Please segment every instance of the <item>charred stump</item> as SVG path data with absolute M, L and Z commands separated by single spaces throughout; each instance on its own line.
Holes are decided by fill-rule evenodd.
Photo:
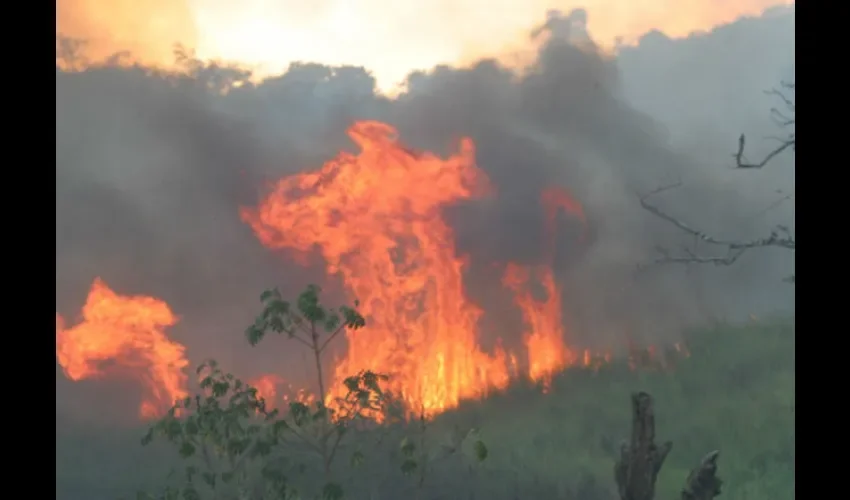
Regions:
M 621 445 L 620 456 L 615 465 L 614 473 L 619 495 L 621 500 L 654 500 L 656 479 L 672 446 L 672 442 L 666 441 L 661 446 L 655 445 L 655 423 L 652 397 L 648 393 L 641 392 L 632 395 L 632 413 L 631 440 Z M 704 457 L 698 467 L 691 471 L 681 492 L 681 500 L 711 500 L 720 494 L 722 481 L 716 476 L 719 451 L 713 451 Z
M 656 478 L 664 462 L 672 447 L 672 442 L 668 441 L 659 446 L 655 445 L 655 423 L 652 397 L 648 393 L 641 392 L 632 395 L 632 413 L 631 438 L 629 443 L 624 442 L 621 446 L 620 456 L 615 465 L 615 478 L 621 500 L 654 500 Z
M 722 480 L 716 476 L 717 468 L 717 459 L 719 455 L 719 451 L 712 451 L 703 458 L 699 466 L 691 471 L 687 479 L 681 494 L 681 500 L 711 500 L 721 493 Z

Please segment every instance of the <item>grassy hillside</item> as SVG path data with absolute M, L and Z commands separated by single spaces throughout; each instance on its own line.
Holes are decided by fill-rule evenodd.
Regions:
M 617 362 L 597 370 L 569 370 L 556 379 L 549 393 L 521 385 L 485 401 L 471 403 L 432 422 L 427 434 L 435 439 L 455 426 L 477 426 L 490 451 L 488 460 L 473 469 L 453 463 L 438 467 L 428 481 L 426 498 L 528 499 L 545 498 L 592 500 L 614 498 L 612 471 L 616 451 L 629 431 L 629 393 L 640 389 L 649 392 L 656 398 L 658 440 L 673 440 L 673 449 L 659 477 L 657 498 L 674 498 L 689 471 L 707 451 L 720 449 L 720 474 L 725 483 L 722 498 L 746 500 L 781 500 L 794 498 L 794 428 L 795 382 L 793 322 L 753 323 L 743 326 L 720 325 L 692 333 L 688 345 L 691 357 L 678 361 L 675 369 L 631 371 L 625 362 Z M 57 499 L 93 500 L 132 496 L 138 487 L 155 485 L 174 463 L 170 449 L 140 447 L 139 439 L 144 430 L 90 428 L 57 421 Z M 400 495 L 410 480 L 402 477 L 391 455 L 397 455 L 397 441 L 388 440 L 380 449 L 371 451 L 365 469 L 346 473 L 349 498 L 390 499 Z
M 681 361 L 673 372 L 630 372 L 623 364 L 610 366 L 597 372 L 585 371 L 567 372 L 557 380 L 551 395 L 530 397 L 508 395 L 490 400 L 466 411 L 480 420 L 493 456 L 485 465 L 495 470 L 522 470 L 525 477 L 534 474 L 564 493 L 581 484 L 598 484 L 613 487 L 612 466 L 621 440 L 628 437 L 630 418 L 629 393 L 642 389 L 656 396 L 658 441 L 673 440 L 673 449 L 659 477 L 658 498 L 674 498 L 687 474 L 707 451 L 721 449 L 720 473 L 725 482 L 724 499 L 793 499 L 794 473 L 794 428 L 795 380 L 793 323 L 775 323 L 767 325 L 754 324 L 743 327 L 720 326 L 695 333 L 690 343 L 691 358 Z

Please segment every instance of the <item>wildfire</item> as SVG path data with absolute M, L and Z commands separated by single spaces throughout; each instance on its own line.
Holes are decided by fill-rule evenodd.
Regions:
M 441 213 L 449 203 L 488 196 L 494 192 L 485 174 L 475 166 L 475 149 L 471 139 L 460 140 L 458 151 L 444 160 L 428 152 L 413 152 L 399 143 L 395 129 L 380 122 L 356 122 L 347 132 L 361 150 L 357 155 L 343 152 L 318 170 L 281 179 L 255 209 L 242 209 L 240 214 L 267 248 L 293 250 L 300 259 L 317 249 L 325 259 L 328 274 L 340 276 L 367 319 L 367 328 L 345 334 L 349 345 L 344 357 L 334 365 L 333 383 L 326 397 L 327 405 L 346 394 L 344 379 L 365 369 L 390 375 L 386 388 L 405 403 L 409 411 L 431 416 L 457 406 L 461 400 L 479 398 L 496 389 L 503 389 L 521 372 L 547 389 L 554 374 L 571 365 L 596 366 L 610 361 L 610 353 L 594 354 L 569 347 L 562 305 L 563 292 L 553 272 L 557 216 L 562 211 L 586 227 L 584 210 L 563 188 L 548 188 L 540 194 L 545 216 L 544 253 L 537 265 L 504 264 L 502 283 L 523 316 L 525 357 L 504 350 L 499 341 L 490 353 L 480 347 L 478 322 L 484 312 L 466 297 L 462 278 L 468 258 L 456 254 L 454 234 Z M 146 419 L 162 415 L 175 401 L 188 397 L 184 346 L 169 339 L 165 330 L 179 321 L 165 302 L 149 296 L 119 296 L 97 277 L 92 284 L 79 324 L 67 329 L 62 316 L 56 314 L 56 345 L 58 362 L 72 381 L 101 377 L 108 373 L 131 374 L 143 383 L 145 391 L 139 414 Z M 277 374 L 266 374 L 249 381 L 270 408 L 295 401 L 310 405 L 316 402 L 316 396 L 288 384 Z M 669 365 L 667 354 L 660 356 L 652 348 L 630 355 L 632 365 Z M 674 344 L 678 355 L 689 355 L 684 345 Z
M 56 349 L 58 361 L 67 377 L 76 381 L 104 376 L 108 370 L 130 371 L 144 383 L 145 393 L 139 412 L 143 418 L 153 418 L 167 411 L 175 401 L 187 397 L 187 377 L 182 370 L 189 364 L 184 354 L 184 346 L 169 339 L 164 330 L 179 321 L 166 303 L 156 298 L 144 296 L 121 296 L 112 290 L 98 277 L 93 283 L 82 311 L 82 322 L 68 329 L 61 315 L 56 314 Z
M 476 167 L 472 140 L 462 139 L 457 152 L 444 160 L 428 152 L 412 152 L 397 141 L 397 131 L 384 123 L 366 121 L 353 124 L 347 133 L 361 150 L 357 155 L 343 152 L 316 171 L 285 178 L 276 183 L 256 209 L 241 209 L 241 215 L 268 248 L 293 250 L 301 256 L 317 248 L 326 261 L 328 274 L 340 275 L 353 296 L 360 300 L 361 311 L 367 318 L 367 328 L 347 335 L 348 349 L 344 358 L 335 366 L 335 385 L 330 397 L 343 395 L 342 379 L 365 368 L 390 375 L 389 389 L 411 407 L 432 414 L 457 406 L 462 399 L 481 397 L 491 390 L 508 386 L 515 358 L 498 346 L 491 354 L 480 349 L 477 325 L 483 311 L 466 297 L 462 280 L 467 258 L 456 255 L 454 234 L 440 213 L 451 202 L 481 197 L 492 192 L 487 176 Z M 563 366 L 574 357 L 563 345 L 559 297 L 550 270 L 542 275 L 543 285 L 552 291 L 540 312 L 546 321 L 528 337 L 533 377 Z M 544 205 L 582 214 L 580 206 L 562 193 L 544 194 Z M 536 308 L 529 296 L 523 304 Z
M 528 375 L 530 379 L 544 383 L 544 391 L 548 389 L 553 374 L 577 362 L 588 366 L 593 362 L 589 350 L 579 354 L 568 348 L 565 341 L 564 322 L 562 316 L 562 291 L 555 280 L 553 271 L 556 227 L 559 209 L 577 218 L 585 228 L 585 217 L 583 209 L 565 190 L 558 188 L 550 188 L 543 191 L 541 199 L 545 212 L 545 263 L 532 269 L 509 262 L 502 277 L 503 285 L 514 292 L 514 301 L 521 311 L 528 330 L 524 338 L 528 356 Z M 535 278 L 545 294 L 545 299 L 536 299 L 528 287 L 532 284 L 532 278 Z
M 524 339 L 528 354 L 528 377 L 535 381 L 542 381 L 547 388 L 553 374 L 578 360 L 578 356 L 569 349 L 565 344 L 561 311 L 561 293 L 555 283 L 551 268 L 541 266 L 535 270 L 538 274 L 538 279 L 546 294 L 546 300 L 537 300 L 526 288 L 532 277 L 529 269 L 515 264 L 508 264 L 502 279 L 503 285 L 515 292 L 515 302 L 522 312 L 528 330 Z
M 299 402 L 309 406 L 315 402 L 315 396 L 302 389 L 295 389 L 290 384 L 286 384 L 282 377 L 274 374 L 265 374 L 249 381 L 248 384 L 257 389 L 257 397 L 265 399 L 267 409 L 273 409 L 278 407 L 278 403 L 282 401 L 287 404 L 291 402 Z M 279 390 L 282 386 L 285 390 L 278 399 Z

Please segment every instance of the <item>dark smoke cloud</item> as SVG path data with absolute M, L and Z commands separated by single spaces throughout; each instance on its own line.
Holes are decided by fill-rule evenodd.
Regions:
M 274 370 L 298 379 L 308 367 L 299 354 L 282 349 L 249 350 L 240 334 L 256 312 L 258 293 L 275 284 L 294 293 L 306 283 L 322 279 L 320 267 L 306 269 L 264 249 L 238 217 L 238 207 L 255 204 L 262 182 L 319 166 L 341 149 L 352 148 L 343 131 L 355 119 L 381 119 L 397 126 L 405 143 L 445 153 L 459 136 L 475 139 L 479 164 L 498 188 L 498 198 L 453 206 L 447 214 L 457 231 L 458 248 L 474 257 L 468 280 L 472 297 L 496 311 L 506 298 L 497 294 L 499 274 L 490 264 L 496 261 L 539 262 L 543 251 L 541 189 L 563 185 L 586 207 L 590 239 L 579 244 L 577 221 L 561 220 L 556 269 L 565 287 L 564 304 L 576 339 L 590 345 L 629 335 L 649 339 L 669 338 L 686 325 L 712 319 L 793 308 L 793 288 L 778 283 L 791 267 L 787 255 L 762 252 L 732 269 L 660 269 L 635 277 L 634 266 L 653 257 L 653 246 L 681 244 L 681 235 L 640 210 L 635 196 L 678 177 L 686 181 L 683 189 L 664 199 L 665 208 L 698 226 L 745 238 L 769 229 L 772 219 L 753 215 L 776 200 L 776 185 L 793 188 L 793 160 L 758 180 L 733 174 L 723 167 L 739 133 L 770 135 L 769 101 L 758 101 L 762 91 L 793 70 L 793 9 L 783 9 L 761 19 L 743 20 L 710 34 L 678 42 L 653 35 L 614 58 L 594 49 L 584 30 L 587 15 L 549 16 L 548 39 L 533 67 L 520 76 L 485 60 L 468 69 L 442 67 L 409 76 L 409 91 L 394 101 L 376 96 L 374 79 L 362 68 L 296 64 L 285 74 L 257 85 L 245 84 L 222 96 L 207 85 L 228 86 L 241 75 L 225 68 L 206 68 L 191 77 L 158 74 L 141 68 L 98 67 L 77 74 L 57 70 L 57 311 L 74 318 L 95 275 L 120 292 L 148 294 L 164 298 L 183 319 L 173 336 L 187 345 L 193 362 L 212 356 L 246 376 Z M 728 48 L 729 38 L 740 47 L 759 46 L 758 56 Z M 499 318 L 501 336 L 518 336 L 504 325 L 518 320 Z M 341 297 L 338 283 L 330 282 L 331 292 Z M 723 108 L 730 97 L 740 105 Z

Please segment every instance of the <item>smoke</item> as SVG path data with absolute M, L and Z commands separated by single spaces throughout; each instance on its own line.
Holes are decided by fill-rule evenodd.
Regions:
M 455 206 L 446 213 L 457 233 L 459 251 L 473 256 L 467 280 L 472 297 L 490 311 L 498 310 L 498 276 L 490 264 L 510 260 L 535 264 L 543 253 L 543 217 L 538 195 L 545 186 L 564 186 L 583 204 L 588 217 L 588 238 L 581 242 L 578 222 L 564 219 L 559 226 L 556 272 L 565 289 L 563 303 L 576 339 L 588 346 L 627 336 L 648 340 L 669 339 L 687 325 L 714 319 L 793 308 L 793 288 L 779 284 L 790 268 L 789 255 L 761 252 L 732 268 L 656 269 L 636 276 L 635 265 L 652 259 L 655 245 L 681 245 L 681 234 L 638 208 L 637 195 L 679 178 L 686 186 L 660 201 L 666 210 L 696 225 L 729 237 L 753 237 L 769 229 L 773 219 L 756 215 L 777 199 L 776 189 L 793 186 L 793 159 L 757 180 L 723 168 L 740 132 L 765 136 L 774 133 L 768 115 L 771 103 L 757 99 L 793 66 L 793 9 L 783 9 L 759 19 L 743 20 L 714 33 L 679 41 L 651 36 L 614 58 L 593 47 L 581 15 L 551 16 L 546 41 L 533 64 L 520 75 L 489 59 L 462 69 L 443 66 L 409 75 L 406 93 L 393 100 L 377 96 L 375 78 L 364 68 L 298 64 L 283 75 L 252 85 L 231 69 L 201 68 L 189 76 L 158 73 L 144 68 L 103 65 L 72 74 L 57 68 L 57 177 L 56 310 L 71 319 L 79 309 L 94 277 L 100 276 L 118 293 L 151 295 L 164 299 L 182 319 L 173 336 L 186 345 L 193 363 L 210 356 L 249 378 L 259 369 L 298 379 L 306 369 L 306 361 L 284 349 L 250 350 L 240 335 L 258 309 L 258 294 L 275 284 L 292 294 L 309 282 L 327 282 L 334 297 L 343 297 L 338 283 L 326 280 L 319 268 L 305 268 L 265 250 L 239 217 L 238 207 L 255 205 L 263 182 L 319 166 L 341 149 L 352 149 L 343 132 L 353 119 L 380 119 L 397 126 L 406 145 L 446 153 L 461 135 L 475 140 L 479 166 L 489 174 L 499 193 L 495 199 Z M 731 32 L 739 47 L 760 43 L 759 57 L 729 49 L 722 40 Z M 701 73 L 679 74 L 696 60 Z M 504 319 L 492 312 L 488 328 Z M 740 105 L 723 108 L 730 97 Z M 213 87 L 230 87 L 224 95 Z
M 552 8 L 565 12 L 580 6 L 590 12 L 590 33 L 604 45 L 612 46 L 619 41 L 632 42 L 648 31 L 656 28 L 669 36 L 682 37 L 696 30 L 706 30 L 744 15 L 757 15 L 771 5 L 793 3 L 788 0 L 647 0 L 637 3 L 618 0 L 534 0 L 514 1 L 465 0 L 418 2 L 395 2 L 384 0 L 360 0 L 354 3 L 326 0 L 307 3 L 293 0 L 176 0 L 139 3 L 122 0 L 58 0 L 57 5 L 57 34 L 89 40 L 88 57 L 96 61 L 117 52 L 130 51 L 136 59 L 163 68 L 172 66 L 171 47 L 175 43 L 194 48 L 202 59 L 237 60 L 267 75 L 277 74 L 294 61 L 309 61 L 327 65 L 360 64 L 376 74 L 379 89 L 392 92 L 412 68 L 427 69 L 441 63 L 472 64 L 483 57 L 500 56 L 506 61 L 526 60 L 529 27 L 539 22 L 542 13 Z

